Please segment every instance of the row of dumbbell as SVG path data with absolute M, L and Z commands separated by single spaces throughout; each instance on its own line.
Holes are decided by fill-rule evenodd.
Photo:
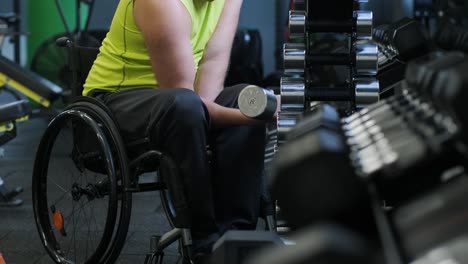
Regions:
M 377 70 L 377 50 L 376 46 L 368 41 L 372 38 L 373 16 L 371 11 L 358 11 L 348 10 L 350 14 L 353 14 L 353 19 L 347 19 L 346 16 L 341 19 L 335 19 L 323 20 L 320 16 L 312 15 L 310 20 L 308 17 L 309 7 L 302 10 L 300 9 L 290 10 L 289 17 L 289 36 L 291 43 L 286 43 L 283 49 L 284 69 L 286 75 L 299 75 L 304 76 L 305 71 L 309 66 L 322 65 L 348 65 L 356 68 L 356 74 L 361 75 L 375 75 Z M 326 54 L 314 53 L 309 49 L 308 34 L 317 32 L 353 33 L 350 37 L 352 44 L 348 53 L 342 54 Z M 355 1 L 351 0 L 346 2 L 341 1 L 336 5 L 342 7 Z M 333 13 L 340 13 L 336 6 Z M 314 10 L 319 3 L 314 3 Z
M 407 91 L 403 95 L 386 100 L 342 120 L 345 137 L 350 148 L 350 156 L 354 169 L 367 179 L 372 178 L 381 198 L 387 200 L 395 209 L 389 214 L 406 261 L 417 263 L 438 263 L 448 258 L 464 263 L 468 260 L 460 249 L 467 245 L 468 229 L 460 228 L 467 219 L 462 212 L 468 209 L 463 201 L 467 198 L 468 182 L 465 172 L 467 159 L 459 147 L 468 143 L 463 135 L 468 133 L 463 128 L 466 121 L 463 121 L 464 106 L 453 102 L 455 98 L 463 99 L 463 90 L 468 88 L 468 82 L 462 81 L 468 62 L 460 53 L 435 53 L 410 63 L 407 69 Z
M 306 82 L 304 78 L 284 77 L 281 80 L 281 105 L 277 120 L 278 121 L 277 128 L 278 136 L 277 138 L 280 144 L 285 142 L 285 135 L 296 125 L 298 118 L 310 107 L 307 102 L 320 101 L 348 101 L 359 107 L 364 107 L 372 103 L 377 100 L 376 95 L 372 91 L 379 90 L 379 85 L 378 81 L 372 78 L 357 78 L 350 83 L 346 83 L 332 87 L 322 86 Z M 272 91 L 256 86 L 247 86 L 241 93 L 238 99 L 238 104 L 240 109 L 243 114 L 249 117 L 262 120 L 271 120 L 277 109 L 277 101 L 276 97 Z
M 333 53 L 327 54 L 319 53 L 315 53 L 308 51 L 306 45 L 302 43 L 286 43 L 283 48 L 283 53 L 284 73 L 289 76 L 304 76 L 308 68 L 315 67 L 319 65 L 341 65 L 353 67 L 353 74 L 361 76 L 373 76 L 377 74 L 378 62 L 378 51 L 376 45 L 366 41 L 362 42 L 358 41 L 354 43 L 350 53 Z
M 466 59 L 458 59 L 458 55 L 452 53 L 443 55 L 431 55 L 425 63 L 415 62 L 407 69 L 411 75 L 407 77 L 412 89 L 401 96 L 390 98 L 346 118 L 341 118 L 333 107 L 326 105 L 320 106 L 297 123 L 286 136 L 285 144 L 279 149 L 274 163 L 277 186 L 285 186 L 285 190 L 295 190 L 291 197 L 310 192 L 312 187 L 317 194 L 326 192 L 336 198 L 353 190 L 359 190 L 360 182 L 353 174 L 359 174 L 363 180 L 372 180 L 377 182 L 382 193 L 390 196 L 386 197 L 398 203 L 410 199 L 412 195 L 440 181 L 439 175 L 446 169 L 466 162 L 459 147 L 468 144 L 466 127 L 468 120 L 464 113 L 465 89 L 468 85 L 466 74 L 468 63 Z M 345 184 L 324 190 L 317 186 L 340 181 Z M 346 195 L 350 201 L 332 200 L 337 203 L 350 202 L 352 195 Z M 284 190 L 278 187 L 279 195 L 287 200 L 287 195 L 281 195 Z M 299 219 L 306 216 L 298 215 Z M 301 208 L 299 201 L 296 205 Z M 332 208 L 336 206 L 326 206 Z
M 439 150 L 441 146 L 446 145 L 446 141 L 456 137 L 461 130 L 459 126 L 459 117 L 463 118 L 463 106 L 455 104 L 454 100 L 463 94 L 463 88 L 467 83 L 460 82 L 457 78 L 463 78 L 461 72 L 466 69 L 467 61 L 461 53 L 433 53 L 410 63 L 407 69 L 406 89 L 403 95 L 384 100 L 347 118 L 343 119 L 345 123 L 343 127 L 352 150 L 357 152 L 352 155 L 354 161 L 360 164 L 361 173 L 368 175 L 384 166 L 385 162 L 390 163 L 395 162 L 396 157 L 405 155 L 410 158 L 399 159 L 407 164 L 414 164 L 414 160 L 429 154 L 430 148 Z M 452 78 L 446 78 L 447 71 L 451 72 Z M 405 164 L 400 164 L 400 170 L 404 170 Z M 398 154 L 393 152 L 394 148 L 399 148 Z M 391 141 L 397 139 L 398 145 Z M 401 137 L 409 142 L 400 141 Z M 397 170 L 393 170 L 392 174 L 397 174 Z M 366 148 L 372 143 L 372 148 Z M 380 159 L 375 158 L 380 155 Z M 453 69 L 449 70 L 452 65 Z
M 459 97 L 453 95 L 463 93 L 463 80 L 459 79 L 463 77 L 462 71 L 466 70 L 466 58 L 462 53 L 454 52 L 446 53 L 440 52 L 436 52 L 410 62 L 407 68 L 406 78 L 406 82 L 411 89 L 435 102 L 439 106 L 451 112 L 458 111 L 459 117 L 463 117 L 456 107 L 460 103 L 462 108 L 464 103 L 458 101 Z M 371 79 L 359 79 L 355 80 L 354 84 L 345 84 L 341 86 L 333 87 L 326 87 L 308 83 L 302 78 L 286 77 L 281 80 L 282 95 L 287 95 L 282 100 L 281 110 L 287 112 L 297 112 L 302 113 L 305 109 L 305 103 L 308 101 L 332 101 L 349 100 L 354 96 L 350 93 L 349 85 L 353 85 L 356 91 L 361 91 L 365 94 L 369 87 L 377 87 L 377 83 L 369 81 Z M 254 118 L 265 119 L 271 118 L 276 110 L 276 97 L 272 92 L 257 86 L 248 86 L 239 98 L 239 105 L 241 109 L 246 115 Z
M 466 73 L 468 70 L 468 58 L 463 53 L 455 52 L 436 52 L 412 61 L 408 65 L 406 75 L 406 82 L 409 92 L 413 91 L 423 97 L 432 102 L 437 108 L 453 117 L 460 128 L 460 136 L 464 142 L 468 142 L 468 134 L 466 129 L 468 125 L 468 116 L 466 116 L 466 101 L 468 82 L 468 77 Z
M 379 65 L 383 65 L 389 61 L 396 59 L 405 62 L 407 62 L 418 57 L 424 56 L 434 50 L 434 45 L 427 31 L 420 23 L 413 19 L 407 18 L 403 18 L 393 23 L 381 25 L 373 29 L 373 41 L 377 43 L 379 47 Z
M 437 146 L 443 146 L 447 140 L 453 137 L 460 137 L 463 141 L 467 142 L 464 130 L 468 121 L 464 114 L 464 87 L 468 85 L 463 79 L 468 66 L 468 61 L 459 53 L 440 54 L 436 53 L 415 61 L 408 66 L 407 82 L 410 89 L 404 95 L 384 100 L 349 117 L 339 120 L 336 114 L 331 115 L 322 109 L 319 116 L 319 122 L 309 119 L 299 122 L 286 137 L 286 143 L 298 136 L 300 130 L 304 135 L 313 132 L 307 126 L 332 128 L 337 134 L 344 133 L 340 136 L 336 135 L 332 138 L 341 138 L 350 144 L 345 147 L 355 151 L 354 156 L 364 166 L 367 162 L 362 156 L 372 150 L 376 153 L 370 157 L 369 166 L 376 166 L 375 158 L 382 154 L 386 154 L 381 162 L 397 161 L 388 147 L 402 147 L 396 152 L 402 155 L 410 155 L 412 159 L 406 158 L 400 159 L 402 170 L 425 155 L 429 149 L 437 150 Z M 372 174 L 376 168 L 368 167 L 362 167 L 362 173 L 368 175 Z M 406 150 L 410 142 L 414 143 L 416 147 Z M 376 145 L 370 143 L 378 143 L 378 151 L 375 151 Z M 374 149 L 365 149 L 370 145 Z M 391 175 L 397 172 L 391 171 Z M 394 141 L 400 139 L 404 141 Z
M 435 155 L 450 140 L 456 137 L 458 130 L 456 123 L 449 115 L 439 113 L 432 103 L 424 100 L 420 97 L 413 94 L 405 94 L 400 97 L 394 97 L 388 100 L 384 100 L 368 108 L 362 110 L 349 117 L 342 119 L 342 126 L 345 137 L 350 150 L 350 157 L 355 169 L 361 176 L 366 178 L 371 177 L 378 172 L 382 172 L 380 176 L 397 177 L 400 173 L 405 172 L 412 166 L 429 155 Z M 383 168 L 387 168 L 384 173 Z
M 370 39 L 372 30 L 372 12 L 366 11 L 357 11 L 358 7 L 355 4 L 362 3 L 367 3 L 367 0 L 353 0 L 347 1 L 333 0 L 322 2 L 303 0 L 294 0 L 293 8 L 290 12 L 289 19 L 289 32 L 293 38 L 299 38 L 304 37 L 308 33 L 330 32 L 343 33 L 352 33 L 357 32 L 357 39 Z M 337 9 L 338 5 L 341 8 Z
M 350 123 L 345 119 L 340 119 L 336 109 L 328 105 L 321 105 L 297 124 L 297 125 L 288 135 L 287 143 L 281 146 L 274 161 L 271 182 L 273 194 L 282 210 L 282 214 L 292 228 L 302 227 L 319 222 L 333 221 L 353 229 L 372 239 L 376 231 L 371 229 L 373 217 L 369 209 L 369 185 L 373 182 L 382 198 L 387 201 L 386 207 L 391 206 L 397 208 L 395 220 L 400 231 L 405 233 L 399 236 L 404 242 L 408 254 L 416 258 L 426 250 L 431 248 L 444 239 L 438 234 L 429 242 L 414 245 L 414 241 L 421 241 L 421 237 L 414 237 L 414 233 L 421 234 L 420 230 L 408 230 L 422 224 L 414 219 L 422 220 L 423 216 L 409 217 L 407 206 L 414 209 L 416 205 L 410 202 L 423 194 L 439 188 L 448 177 L 453 179 L 463 171 L 460 157 L 456 157 L 454 152 L 444 146 L 454 135 L 442 127 L 432 129 L 448 136 L 444 138 L 439 137 L 425 138 L 410 130 L 398 131 L 401 126 L 406 127 L 411 126 L 403 121 L 399 116 L 384 113 L 391 110 L 388 105 L 383 104 L 371 111 L 381 111 L 382 116 L 360 113 L 361 118 L 368 121 L 360 124 L 354 123 L 354 132 L 350 127 L 344 128 Z M 365 146 L 361 145 L 357 148 L 353 142 L 348 141 L 353 138 L 349 133 L 357 134 L 360 130 L 366 131 L 369 138 L 380 133 L 388 141 L 384 148 L 387 152 L 381 154 L 388 155 L 395 151 L 398 155 L 391 159 L 386 159 L 387 163 L 399 166 L 381 166 L 380 171 L 375 171 L 373 175 L 356 175 L 356 163 L 351 161 L 358 151 L 365 152 Z M 429 215 L 441 224 L 457 215 L 450 215 L 445 218 L 439 217 L 435 213 Z M 457 192 L 457 196 L 443 196 L 444 200 L 455 199 L 459 205 L 447 205 L 451 208 L 459 206 L 461 192 Z M 431 128 L 432 124 L 421 124 L 425 121 L 413 120 L 420 123 L 411 125 Z M 372 117 L 377 119 L 386 115 L 386 119 L 372 125 Z M 377 151 L 368 151 L 371 144 L 367 144 L 367 155 L 378 156 Z M 372 145 L 377 145 L 379 140 L 375 140 Z M 442 195 L 436 192 L 432 197 Z M 375 159 L 374 164 L 380 164 Z
M 272 182 L 273 195 L 277 198 L 284 217 L 292 228 L 298 229 L 315 224 L 331 221 L 347 227 L 369 239 L 374 238 L 376 230 L 372 230 L 374 218 L 369 207 L 369 188 L 363 179 L 354 175 L 347 156 L 345 138 L 337 125 L 337 112 L 329 106 L 322 106 L 300 123 L 290 134 L 288 143 L 281 148 L 275 161 Z M 459 257 L 466 261 L 466 256 L 461 249 L 467 245 L 468 231 L 464 224 L 468 220 L 465 213 L 467 209 L 466 202 L 468 190 L 468 179 L 463 174 L 463 166 L 447 166 L 448 170 L 444 171 L 438 169 L 440 159 L 432 159 L 430 163 L 425 164 L 426 170 L 413 171 L 415 175 L 407 174 L 406 177 L 418 177 L 411 182 L 403 179 L 397 184 L 394 180 L 383 182 L 380 191 L 384 188 L 386 192 L 401 197 L 405 191 L 407 196 L 397 204 L 393 203 L 382 205 L 382 210 L 387 211 L 398 238 L 398 249 L 403 250 L 405 262 L 375 262 L 379 263 L 409 263 L 414 261 L 419 264 L 440 263 L 444 258 Z M 436 174 L 435 170 L 439 171 L 438 176 L 443 178 L 444 183 L 430 183 L 430 176 Z M 381 194 L 384 200 L 387 194 Z
M 350 102 L 351 108 L 364 107 L 379 100 L 379 84 L 376 79 L 378 54 L 376 45 L 369 42 L 372 36 L 372 11 L 356 11 L 356 3 L 361 2 L 352 0 L 346 1 L 333 1 L 325 2 L 295 1 L 295 8 L 289 13 L 289 24 L 290 42 L 284 44 L 283 51 L 284 75 L 280 87 L 280 92 L 282 100 L 281 112 L 278 117 L 278 135 L 279 143 L 284 142 L 285 134 L 296 124 L 297 120 L 308 107 L 310 103 L 317 101 L 343 101 Z M 346 33 L 349 40 L 348 52 L 339 54 L 331 53 L 327 54 L 315 53 L 310 48 L 309 35 L 318 32 Z M 315 84 L 308 81 L 309 72 L 314 72 L 315 68 L 323 65 L 341 65 L 349 68 L 349 82 L 342 84 L 329 83 Z
M 403 18 L 393 23 L 382 25 L 374 28 L 373 35 L 373 40 L 378 46 L 379 51 L 378 60 L 378 66 L 379 70 L 378 75 L 383 99 L 398 92 L 399 84 L 405 77 L 405 69 L 409 61 L 425 55 L 434 50 L 434 45 L 428 34 L 422 24 L 412 19 L 407 18 Z
M 410 63 L 407 75 L 408 90 L 400 97 L 383 101 L 346 119 L 340 119 L 335 109 L 329 106 L 321 106 L 297 124 L 287 135 L 286 145 L 282 146 L 274 163 L 274 171 L 272 179 L 274 195 L 278 200 L 284 215 L 292 225 L 301 226 L 325 220 L 348 221 L 347 225 L 353 225 L 357 222 L 361 223 L 360 229 L 366 229 L 368 212 L 365 207 L 367 188 L 361 178 L 354 175 L 355 168 L 350 161 L 351 154 L 370 146 L 369 142 L 362 144 L 366 138 L 381 140 L 378 147 L 388 163 L 394 162 L 401 171 L 383 170 L 385 166 L 381 166 L 380 175 L 374 174 L 374 178 L 379 184 L 379 190 L 384 197 L 400 205 L 420 195 L 423 191 L 439 185 L 442 180 L 459 175 L 464 169 L 464 160 L 454 147 L 460 137 L 464 143 L 463 129 L 468 122 L 463 116 L 464 88 L 467 84 L 465 75 L 467 63 L 462 54 L 453 53 L 435 53 Z M 466 245 L 466 237 L 455 238 L 456 228 L 448 229 L 447 219 L 466 219 L 457 215 L 454 208 L 465 209 L 460 203 L 466 195 L 461 191 L 448 191 L 446 186 L 443 190 L 427 195 L 396 210 L 394 221 L 397 226 L 404 247 L 408 256 L 417 263 L 439 263 L 441 257 L 447 257 L 451 251 L 460 253 L 460 246 Z M 435 211 L 424 215 L 431 218 L 430 224 L 423 223 L 425 217 L 417 215 L 415 207 L 432 199 L 446 200 L 455 203 L 439 208 L 427 208 Z M 435 247 L 452 250 L 435 256 L 423 253 Z M 421 234 L 435 230 L 437 226 L 439 232 L 428 239 L 422 240 Z M 353 142 L 359 131 L 366 131 L 360 141 Z M 397 160 L 393 154 L 393 162 L 390 148 L 399 148 Z M 451 187 L 466 190 L 466 181 L 463 185 L 458 183 Z M 380 154 L 374 149 L 373 154 Z M 407 215 L 411 210 L 414 215 Z M 407 130 L 398 131 L 402 127 Z

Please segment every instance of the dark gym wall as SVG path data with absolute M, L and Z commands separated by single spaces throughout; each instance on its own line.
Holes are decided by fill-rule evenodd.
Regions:
M 13 8 L 12 1 L 14 0 L 3 0 L 1 5 L 0 6 L 0 12 L 8 12 L 12 10 Z
M 275 11 L 276 11 L 274 0 L 244 0 L 239 23 L 239 27 L 259 29 L 262 38 L 263 48 L 264 73 L 267 74 L 274 70 L 275 65 L 274 50 L 275 52 L 276 15 Z
M 90 22 L 90 28 L 93 29 L 108 29 L 110 25 L 114 11 L 116 8 L 119 1 L 120 0 L 104 0 L 106 1 L 99 0 L 95 0 L 95 3 L 94 10 L 92 18 Z

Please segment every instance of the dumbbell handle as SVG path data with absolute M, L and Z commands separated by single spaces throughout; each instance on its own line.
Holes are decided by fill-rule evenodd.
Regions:
M 336 87 L 331 88 L 329 87 L 313 85 L 306 85 L 307 88 L 304 91 L 305 97 L 307 101 L 350 101 L 352 98 L 352 89 L 350 89 L 349 85 L 343 85 Z
M 343 54 L 329 54 L 313 53 L 308 55 L 307 54 L 306 61 L 307 65 L 347 65 L 352 64 L 355 62 L 355 58 L 354 58 L 349 54 L 341 53 Z
M 305 92 L 306 99 L 309 101 L 350 101 L 352 98 L 352 90 L 349 86 L 345 85 L 340 86 L 331 88 L 329 87 L 306 85 L 308 86 Z
M 351 20 L 338 21 L 334 20 L 308 20 L 306 23 L 306 27 L 307 31 L 317 33 L 330 32 L 347 33 L 351 33 L 355 31 L 356 27 L 356 18 Z
M 299 74 L 303 74 L 306 68 L 311 65 L 353 65 L 358 74 L 367 75 L 376 73 L 378 66 L 378 50 L 376 45 L 371 43 L 356 43 L 353 48 L 349 53 L 332 53 L 324 54 L 309 52 L 304 44 L 298 43 L 285 43 L 283 49 L 283 65 L 286 73 Z
M 331 87 L 327 85 L 313 83 L 300 77 L 282 77 L 281 82 L 282 109 L 299 109 L 309 101 L 343 101 L 354 102 L 358 108 L 365 107 L 378 101 L 380 96 L 380 86 L 378 81 L 374 78 L 363 77 L 361 78 L 355 78 L 352 82 L 348 83 L 348 82 Z
M 356 55 L 352 56 L 351 54 L 347 53 L 315 53 L 303 54 L 297 53 L 294 49 L 291 53 L 285 50 L 284 53 L 284 58 L 285 68 L 289 68 L 290 63 L 293 63 L 294 67 L 301 67 L 301 68 L 313 65 L 352 65 L 356 64 Z M 305 59 L 305 65 L 303 64 Z

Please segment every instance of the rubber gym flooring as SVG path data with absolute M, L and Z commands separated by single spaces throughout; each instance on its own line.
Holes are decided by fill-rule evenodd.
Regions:
M 34 220 L 33 215 L 31 192 L 32 173 L 35 154 L 41 136 L 48 123 L 48 119 L 44 117 L 36 117 L 18 124 L 18 134 L 16 138 L 1 147 L 0 152 L 0 176 L 5 180 L 7 187 L 11 189 L 17 186 L 24 186 L 24 192 L 17 196 L 25 201 L 21 206 L 8 208 L 0 207 L 0 250 L 7 264 L 26 264 L 35 263 L 39 264 L 53 263 L 41 244 Z M 134 195 L 132 213 L 129 231 L 126 242 L 117 263 L 143 263 L 145 255 L 149 248 L 149 240 L 151 235 L 161 235 L 170 229 L 160 203 L 158 192 L 148 192 Z M 165 263 L 177 263 L 178 256 L 177 245 L 173 245 L 165 251 Z M 9 101 L 4 94 L 0 93 L 0 103 Z

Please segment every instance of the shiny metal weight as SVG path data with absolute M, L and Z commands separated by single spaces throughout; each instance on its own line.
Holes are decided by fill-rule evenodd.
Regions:
M 304 38 L 306 34 L 306 29 L 307 31 L 306 24 L 307 16 L 305 11 L 290 10 L 289 15 L 289 21 L 288 23 L 290 38 Z
M 261 87 L 253 85 L 250 85 L 243 89 L 239 95 L 238 99 L 238 103 L 240 111 L 246 116 L 252 118 L 263 120 L 267 120 L 272 118 L 276 112 L 277 106 L 277 101 L 276 97 L 274 93 Z
M 367 107 L 372 104 L 377 103 L 380 99 L 380 86 L 379 81 L 375 78 L 357 78 L 354 80 L 355 86 L 355 104 L 358 109 L 362 108 Z

